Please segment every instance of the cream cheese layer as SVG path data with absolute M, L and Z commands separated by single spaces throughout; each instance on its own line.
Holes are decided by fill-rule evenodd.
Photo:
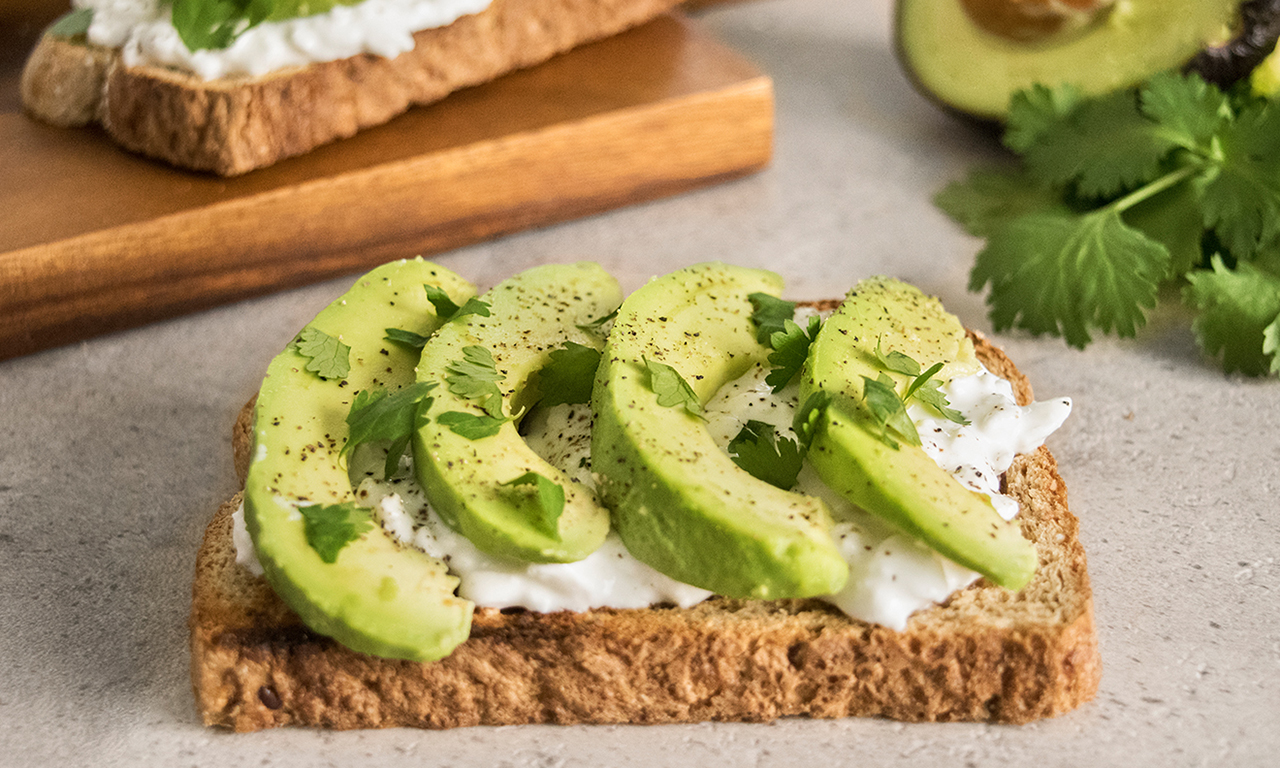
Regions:
M 391 58 L 414 49 L 414 31 L 447 26 L 463 16 L 484 11 L 492 0 L 365 0 L 355 5 L 339 5 L 326 12 L 288 20 L 264 22 L 243 31 L 227 48 L 192 51 L 184 44 L 171 20 L 171 6 L 158 0 L 73 0 L 76 7 L 93 7 L 94 14 L 87 38 L 97 45 L 121 49 L 124 63 L 130 66 L 151 65 L 183 70 L 206 80 L 230 77 L 255 77 L 288 68 L 341 59 L 365 53 Z

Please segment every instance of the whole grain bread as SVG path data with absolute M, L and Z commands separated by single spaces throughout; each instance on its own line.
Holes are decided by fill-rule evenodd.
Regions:
M 1007 491 L 1020 501 L 1022 533 L 1036 545 L 1040 564 L 1032 583 L 1016 593 L 980 581 L 943 604 L 915 614 L 902 633 L 859 621 L 818 600 L 749 601 L 714 598 L 687 610 L 669 607 L 542 614 L 519 610 L 476 609 L 470 637 L 443 660 L 427 664 L 379 658 L 354 652 L 310 631 L 264 582 L 235 563 L 231 517 L 240 496 L 225 502 L 208 527 L 198 556 L 190 621 L 193 687 L 203 722 L 243 732 L 287 724 L 340 729 L 408 726 L 432 728 L 537 723 L 678 723 L 702 721 L 766 721 L 787 716 L 823 717 L 878 716 L 910 721 L 985 721 L 1020 723 L 1065 713 L 1095 696 L 1101 670 L 1085 556 L 1055 461 L 1046 448 L 1018 457 L 1005 476 Z M 1011 381 L 1021 403 L 1031 401 L 1031 387 L 1003 352 L 975 334 L 977 353 L 990 370 Z M 237 469 L 242 475 L 247 465 L 251 401 L 238 421 L 235 436 Z
M 232 176 L 268 165 L 385 122 L 414 106 L 432 103 L 461 88 L 486 82 L 513 70 L 537 64 L 581 44 L 618 33 L 672 9 L 680 0 L 496 0 L 483 12 L 463 17 L 448 26 L 416 32 L 414 49 L 393 58 L 365 54 L 254 77 L 232 77 L 206 81 L 191 74 L 157 66 L 125 66 L 116 51 L 107 52 L 78 40 L 45 36 L 28 61 L 22 83 L 24 103 L 31 114 L 57 125 L 76 125 L 98 119 L 116 142 L 131 150 L 181 167 Z M 76 88 L 64 87 L 74 73 Z

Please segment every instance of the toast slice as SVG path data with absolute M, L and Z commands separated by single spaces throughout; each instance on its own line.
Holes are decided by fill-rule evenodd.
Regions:
M 269 165 L 390 120 L 413 106 L 432 103 L 459 89 L 491 80 L 502 74 L 539 63 L 586 42 L 614 35 L 672 9 L 680 0 L 495 0 L 484 12 L 462 17 L 448 26 L 418 31 L 414 49 L 391 59 L 369 54 L 283 70 L 259 77 L 237 77 L 206 81 L 192 74 L 156 66 L 125 66 L 116 52 L 89 45 L 80 38 L 45 36 L 29 58 L 21 80 L 26 110 L 45 121 L 64 126 L 100 121 L 110 136 L 125 148 L 185 168 L 232 176 Z
M 818 600 L 748 601 L 715 597 L 688 610 L 669 607 L 542 614 L 521 610 L 476 609 L 470 638 L 444 659 L 429 664 L 379 658 L 354 652 L 310 631 L 264 582 L 236 564 L 231 525 L 239 495 L 222 505 L 207 530 L 197 560 L 190 621 L 193 689 L 203 722 L 244 732 L 287 724 L 339 729 L 409 726 L 430 728 L 538 723 L 682 723 L 702 721 L 766 721 L 786 716 L 878 716 L 910 721 L 984 721 L 1022 723 L 1067 712 L 1094 697 L 1101 671 L 1085 555 L 1054 458 L 1044 447 L 1017 458 L 1005 476 L 1007 491 L 1020 501 L 1022 533 L 1036 544 L 1040 566 L 1031 584 L 1016 593 L 980 581 L 941 605 L 916 613 L 902 633 L 856 620 Z M 1012 382 L 1020 403 L 1031 401 L 1031 387 L 1000 349 L 973 333 L 977 353 L 988 369 Z M 241 478 L 247 465 L 253 401 L 241 413 L 234 432 L 235 456 Z

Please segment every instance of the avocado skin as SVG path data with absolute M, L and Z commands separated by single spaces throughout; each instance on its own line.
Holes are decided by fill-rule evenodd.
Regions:
M 801 403 L 819 389 L 834 396 L 819 421 L 807 457 L 824 482 L 852 504 L 897 526 L 953 561 L 978 572 L 999 585 L 1018 590 L 1033 576 L 1038 562 L 1034 546 L 1021 536 L 1020 527 L 999 517 L 988 498 L 961 485 L 919 447 L 902 442 L 896 450 L 878 439 L 862 400 L 862 376 L 876 378 L 883 372 L 903 383 L 905 376 L 885 371 L 875 358 L 878 344 L 884 353 L 900 351 L 916 360 L 923 370 L 938 362 L 947 363 L 937 375 L 941 381 L 980 370 L 971 343 L 958 319 L 943 310 L 940 303 L 911 286 L 892 279 L 874 278 L 860 282 L 821 329 L 810 350 L 801 378 Z
M 474 440 L 462 437 L 437 421 L 442 412 L 460 411 L 479 415 L 484 412 L 479 404 L 448 391 L 448 366 L 462 358 L 464 346 L 479 345 L 489 350 L 505 380 L 499 383 L 506 414 L 518 413 L 537 397 L 532 383 L 553 352 L 569 341 L 599 349 L 604 345 L 598 335 L 577 328 L 613 312 L 623 300 L 618 282 L 597 264 L 584 262 L 570 265 L 547 265 L 527 270 L 501 283 L 480 298 L 490 304 L 490 316 L 471 314 L 448 323 L 425 346 L 416 371 L 417 380 L 436 383 L 433 403 L 413 440 L 415 471 L 431 503 L 444 522 L 485 552 L 531 562 L 570 562 L 584 559 L 602 544 L 609 528 L 609 512 L 596 501 L 595 494 L 537 455 L 519 435 L 516 421 L 505 423 L 497 435 Z M 532 471 L 557 483 L 565 490 L 565 504 L 555 536 L 545 531 L 536 522 L 540 515 L 534 494 L 501 485 Z
M 769 351 L 757 342 L 749 293 L 779 294 L 783 281 L 771 272 L 714 264 L 702 264 L 656 278 L 624 300 L 606 348 L 593 393 L 592 467 L 598 478 L 602 497 L 613 510 L 613 523 L 629 550 L 641 560 L 677 580 L 731 597 L 769 599 L 815 596 L 837 592 L 848 578 L 848 568 L 829 533 L 832 523 L 829 509 L 819 499 L 781 490 L 755 478 L 737 466 L 713 440 L 701 420 L 681 407 L 659 406 L 644 364 L 645 357 L 675 367 L 704 404 L 718 388 L 765 360 Z
M 1130 16 L 1124 24 L 1108 24 L 1105 10 L 1101 18 L 1083 29 L 1033 43 L 1019 43 L 982 30 L 968 16 L 959 0 L 897 0 L 895 4 L 893 42 L 896 57 L 916 91 L 947 111 L 984 122 L 1003 123 L 1011 95 L 1036 83 L 1052 86 L 1069 81 L 1087 95 L 1099 94 L 1137 85 L 1160 71 L 1183 68 L 1224 33 L 1238 26 L 1241 0 L 1132 0 Z
M 1188 64 L 1186 70 L 1200 74 L 1205 80 L 1225 89 L 1248 76 L 1275 50 L 1280 33 L 1280 0 L 1250 0 L 1241 5 L 1239 31 L 1233 38 L 1224 44 L 1207 48 L 1195 56 Z
M 304 369 L 307 360 L 289 346 L 271 362 L 255 406 L 254 446 L 245 486 L 245 519 L 269 584 L 310 628 L 354 650 L 379 656 L 424 661 L 442 658 L 468 636 L 473 605 L 453 595 L 458 582 L 439 560 L 395 543 L 370 516 L 374 528 L 344 547 L 333 564 L 325 563 L 306 540 L 298 503 L 334 504 L 354 500 L 350 477 L 339 453 L 347 438 L 346 416 L 352 400 L 361 389 L 379 386 L 394 390 L 412 383 L 415 351 L 382 339 L 388 326 L 428 335 L 440 325 L 422 284 L 439 285 L 459 301 L 474 294 L 474 288 L 451 271 L 417 258 L 384 265 L 361 277 L 352 288 L 318 315 L 310 324 L 350 345 L 351 372 L 344 381 L 325 380 Z

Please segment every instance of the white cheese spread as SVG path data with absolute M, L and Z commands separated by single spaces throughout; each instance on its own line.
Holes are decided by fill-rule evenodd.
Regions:
M 633 558 L 613 531 L 601 548 L 580 563 L 536 564 L 502 559 L 482 552 L 439 520 L 414 477 L 408 455 L 392 480 L 366 478 L 356 489 L 358 503 L 374 509 L 384 528 L 401 542 L 443 559 L 461 580 L 459 594 L 483 607 L 523 607 L 534 611 L 585 610 L 596 607 L 635 608 L 665 602 L 687 607 L 703 600 L 711 593 L 675 581 Z M 980 577 L 840 498 L 807 465 L 801 470 L 796 490 L 825 500 L 837 521 L 832 534 L 851 569 L 844 591 L 823 598 L 854 618 L 902 630 L 911 614 L 943 600 Z M 1008 520 L 1018 513 L 1017 501 L 1000 493 L 1000 478 L 1018 453 L 1032 452 L 1066 419 L 1072 407 L 1069 398 L 1018 406 L 1008 382 L 984 370 L 974 375 L 958 378 L 940 387 L 952 406 L 971 423 L 964 427 L 914 405 L 909 410 L 927 453 L 965 485 L 990 496 L 997 511 Z M 708 429 L 723 449 L 753 419 L 774 425 L 780 437 L 795 438 L 790 426 L 798 402 L 795 383 L 775 395 L 764 381 L 768 371 L 758 366 L 721 389 L 704 408 Z M 527 441 L 538 453 L 582 483 L 593 485 L 589 467 L 591 418 L 588 405 L 538 409 L 524 426 Z M 237 560 L 251 569 L 256 562 L 241 514 L 236 517 Z M 373 467 L 382 464 L 378 457 L 366 457 Z
M 976 581 L 979 576 L 854 506 L 829 489 L 807 464 L 799 475 L 796 490 L 825 500 L 837 522 L 832 533 L 851 570 L 845 590 L 824 598 L 852 617 L 901 630 L 912 613 L 946 599 L 953 592 Z M 956 378 L 940 388 L 952 406 L 971 423 L 962 427 L 914 404 L 908 410 L 928 455 L 964 485 L 991 497 L 994 508 L 1007 520 L 1018 514 L 1018 501 L 1000 493 L 1000 478 L 1018 453 L 1034 451 L 1069 415 L 1071 404 L 1069 398 L 1018 406 L 1009 382 L 984 370 L 974 375 Z M 798 398 L 795 382 L 775 395 L 765 380 L 768 371 L 759 366 L 721 389 L 705 408 L 709 431 L 723 448 L 752 419 L 772 424 L 780 436 L 795 439 L 791 426 Z
M 157 0 L 72 0 L 76 7 L 92 7 L 95 13 L 87 36 L 93 44 L 122 49 L 123 62 L 129 66 L 154 65 L 184 70 L 207 80 L 237 76 L 259 76 L 281 69 L 346 58 L 365 52 L 391 58 L 414 48 L 413 32 L 449 25 L 462 16 L 482 12 L 492 0 L 365 0 L 353 6 L 339 5 L 327 12 L 299 18 L 258 24 L 246 30 L 226 49 L 190 51 L 182 41 L 171 21 L 171 5 Z

